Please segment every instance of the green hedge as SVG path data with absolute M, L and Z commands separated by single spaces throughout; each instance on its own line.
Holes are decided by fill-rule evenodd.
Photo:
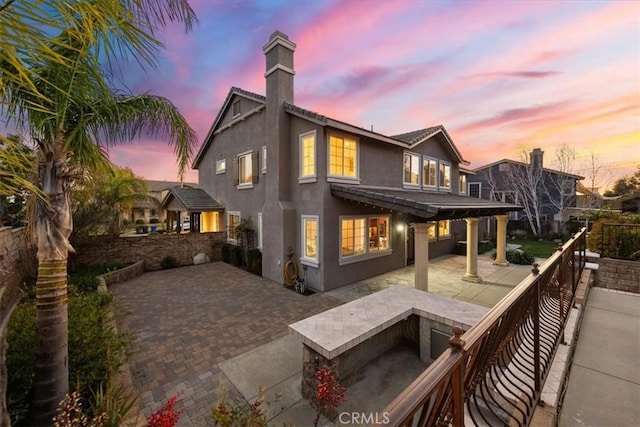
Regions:
M 91 390 L 96 390 L 100 383 L 106 381 L 108 374 L 123 364 L 126 359 L 125 351 L 130 342 L 130 338 L 123 334 L 117 334 L 104 326 L 109 307 L 112 307 L 113 296 L 109 294 L 86 293 L 76 296 L 70 295 L 69 302 L 69 378 L 71 391 L 79 386 L 84 397 L 90 399 Z M 17 307 L 9 323 L 8 336 L 9 348 L 7 354 L 8 387 L 7 400 L 13 426 L 27 426 L 34 373 L 35 353 L 35 324 L 36 310 L 34 301 L 27 301 Z
M 247 271 L 257 275 L 262 275 L 262 255 L 259 249 L 251 249 L 247 251 Z

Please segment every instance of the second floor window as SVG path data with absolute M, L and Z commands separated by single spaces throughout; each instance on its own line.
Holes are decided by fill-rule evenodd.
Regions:
M 316 177 L 316 134 L 314 130 L 313 132 L 307 133 L 300 136 L 299 148 L 300 150 L 300 169 L 299 178 L 312 178 Z
M 221 159 L 221 160 L 216 161 L 216 174 L 218 174 L 225 173 L 226 169 L 226 161 L 225 159 Z
M 422 182 L 423 186 L 431 187 L 435 187 L 437 184 L 437 178 L 436 174 L 437 166 L 437 160 L 427 157 L 423 157 L 423 177 Z
M 461 173 L 459 176 L 459 192 L 460 194 L 464 194 L 466 193 L 467 185 L 466 175 L 465 175 Z
M 443 189 L 450 189 L 451 187 L 450 179 L 451 173 L 451 165 L 440 161 L 439 173 L 439 187 Z
M 332 135 L 330 136 L 329 157 L 329 175 L 337 177 L 354 178 L 358 178 L 357 167 L 358 145 L 356 140 L 346 137 Z
M 404 168 L 403 183 L 411 185 L 420 185 L 420 156 L 412 153 L 404 153 Z
M 472 197 L 477 198 L 481 198 L 481 183 L 477 182 L 472 182 L 468 184 L 469 196 Z
M 258 183 L 259 176 L 258 171 L 259 164 L 258 151 L 250 151 L 240 154 L 235 158 L 234 167 L 234 179 L 235 185 L 239 188 L 251 188 L 253 184 Z

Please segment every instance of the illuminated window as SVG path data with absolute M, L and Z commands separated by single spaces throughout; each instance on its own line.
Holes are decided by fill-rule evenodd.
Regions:
M 459 179 L 459 193 L 461 194 L 465 194 L 466 192 L 467 186 L 467 182 L 466 175 L 461 173 L 460 172 Z
M 422 182 L 423 186 L 435 187 L 437 183 L 436 180 L 436 176 L 437 162 L 435 159 L 424 157 L 423 158 Z
M 356 140 L 346 137 L 332 135 L 330 136 L 329 159 L 329 175 L 339 177 L 354 178 L 358 178 L 357 167 L 358 145 Z
M 341 217 L 341 242 L 340 257 L 345 258 L 379 252 L 391 249 L 390 238 L 389 234 L 390 228 L 390 216 L 367 216 L 365 217 Z
M 430 222 L 428 223 L 427 224 L 427 231 L 428 239 L 431 240 L 437 240 L 436 227 L 436 223 L 434 222 Z
M 262 150 L 261 169 L 261 171 L 263 174 L 267 172 L 267 147 L 263 145 Z
M 448 163 L 440 162 L 439 169 L 439 187 L 445 189 L 450 189 L 451 185 L 450 181 L 451 167 Z
M 411 153 L 405 152 L 404 155 L 404 166 L 403 183 L 411 185 L 420 185 L 420 156 Z
M 448 220 L 444 220 L 442 221 L 438 221 L 438 237 L 439 239 L 446 238 L 450 237 L 450 221 Z
M 302 263 L 306 261 L 312 265 L 318 266 L 318 216 L 311 216 L 303 215 L 302 218 Z
M 225 173 L 226 169 L 226 161 L 225 159 L 221 159 L 216 162 L 216 174 L 218 174 Z
M 384 217 L 368 217 L 369 225 L 368 229 L 369 245 L 369 252 L 385 250 L 389 248 L 389 243 L 388 239 L 389 233 L 389 217 L 384 216 Z
M 366 229 L 366 225 L 365 218 L 347 218 L 341 220 L 341 229 L 342 233 L 341 238 L 342 245 L 341 246 L 341 256 L 346 257 L 364 254 L 366 249 L 365 245 Z
M 227 240 L 232 241 L 230 242 L 236 243 L 238 238 L 237 226 L 240 224 L 241 219 L 240 212 L 229 211 L 227 214 Z
M 299 177 L 306 182 L 315 182 L 315 179 L 309 180 L 307 179 L 316 177 L 316 133 L 315 131 L 307 133 L 300 136 L 300 170 Z

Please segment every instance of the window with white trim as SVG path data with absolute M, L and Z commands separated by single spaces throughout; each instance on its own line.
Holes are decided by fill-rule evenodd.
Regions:
M 329 176 L 336 177 L 354 179 L 358 179 L 358 144 L 357 140 L 346 136 L 330 135 L 329 142 Z
M 301 251 L 302 255 L 301 260 L 304 264 L 309 264 L 317 267 L 319 258 L 318 251 L 318 239 L 319 231 L 318 227 L 319 221 L 319 216 L 302 215 L 301 220 L 302 225 L 301 240 L 302 246 Z
M 435 188 L 437 185 L 437 176 L 436 172 L 437 168 L 437 160 L 429 157 L 423 156 L 422 175 L 422 185 L 426 187 L 431 187 Z
M 259 173 L 258 169 L 259 165 L 259 160 L 258 151 L 249 151 L 240 154 L 235 158 L 234 165 L 234 182 L 238 189 L 248 188 L 252 188 L 254 184 L 258 183 L 259 179 Z
M 387 251 L 391 249 L 390 237 L 389 232 L 390 216 L 363 216 L 361 217 L 340 217 L 340 258 L 344 259 Z
M 258 243 L 258 249 L 262 249 L 263 247 L 263 219 L 262 212 L 257 213 Z
M 300 155 L 299 164 L 299 179 L 301 183 L 308 182 L 316 182 L 316 130 L 299 135 L 299 151 Z
M 440 189 L 450 189 L 451 187 L 450 179 L 451 175 L 451 165 L 447 163 L 440 161 L 439 166 L 439 180 L 438 184 Z
M 477 198 L 481 198 L 481 182 L 470 182 L 468 185 L 468 195 L 471 197 Z
M 448 220 L 440 220 L 442 221 L 438 221 L 438 239 L 449 238 L 451 237 L 450 226 L 450 221 Z
M 227 240 L 232 243 L 237 243 L 238 238 L 238 234 L 237 227 L 240 224 L 241 218 L 240 212 L 236 211 L 227 211 Z
M 261 171 L 264 175 L 267 171 L 267 146 L 262 146 L 262 150 L 261 167 Z
M 460 173 L 459 176 L 459 193 L 461 194 L 465 194 L 467 189 L 467 178 L 466 174 Z
M 404 152 L 403 173 L 403 184 L 411 186 L 420 186 L 420 156 L 416 154 L 408 152 Z
M 216 160 L 216 174 L 221 174 L 226 172 L 226 159 Z

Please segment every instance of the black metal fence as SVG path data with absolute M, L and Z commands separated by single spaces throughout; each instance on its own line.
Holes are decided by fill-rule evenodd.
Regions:
M 598 251 L 604 257 L 623 259 L 636 259 L 640 258 L 640 224 L 608 224 L 604 223 L 600 231 L 600 239 Z
M 466 332 L 455 328 L 447 350 L 385 409 L 391 426 L 447 426 L 484 425 L 528 426 L 535 408 L 541 400 L 542 387 L 549 372 L 556 349 L 564 340 L 564 329 L 580 277 L 585 264 L 586 230 L 582 229 L 556 252 L 485 315 L 479 322 Z

